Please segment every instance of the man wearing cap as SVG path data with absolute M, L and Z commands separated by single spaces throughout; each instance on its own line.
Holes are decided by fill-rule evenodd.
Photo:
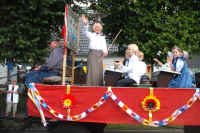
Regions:
M 49 45 L 49 50 L 50 48 L 51 52 L 49 56 L 46 60 L 45 64 L 44 64 L 33 69 L 33 71 L 29 72 L 26 76 L 26 78 L 25 83 L 27 88 L 29 88 L 29 84 L 32 83 L 39 83 L 42 79 L 46 77 L 55 76 L 59 75 L 60 72 L 62 67 L 63 55 L 63 48 L 61 48 L 59 42 L 55 40 L 52 40 Z

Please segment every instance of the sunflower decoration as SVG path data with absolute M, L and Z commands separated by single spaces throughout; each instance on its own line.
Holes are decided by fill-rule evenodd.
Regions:
M 158 99 L 154 96 L 146 96 L 142 102 L 142 106 L 145 111 L 146 111 L 154 112 L 160 109 L 160 103 L 159 99 Z
M 69 109 L 75 102 L 74 97 L 72 95 L 68 94 L 66 94 L 63 98 L 62 102 L 63 100 L 63 107 L 67 109 Z

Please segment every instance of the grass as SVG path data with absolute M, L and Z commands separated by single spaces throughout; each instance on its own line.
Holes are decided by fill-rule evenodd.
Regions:
M 106 129 L 110 129 L 115 130 L 113 129 L 122 130 L 137 130 L 135 129 L 140 130 L 153 130 L 168 129 L 181 129 L 185 126 L 170 125 L 161 127 L 153 127 L 147 126 L 136 124 L 135 125 L 129 124 L 108 124 L 106 127 Z

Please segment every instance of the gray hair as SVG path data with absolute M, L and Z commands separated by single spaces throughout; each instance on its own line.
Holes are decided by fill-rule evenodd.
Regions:
M 183 57 L 186 59 L 190 58 L 189 57 L 189 53 L 187 51 L 183 50 Z

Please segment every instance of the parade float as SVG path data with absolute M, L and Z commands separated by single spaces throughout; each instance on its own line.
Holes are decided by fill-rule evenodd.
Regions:
M 74 63 L 72 63 L 72 81 L 69 85 L 65 83 L 66 67 L 66 47 L 71 48 L 68 41 L 67 37 L 71 35 L 71 42 L 74 38 L 78 38 L 73 33 L 75 28 L 71 27 L 72 25 L 77 26 L 76 24 L 73 24 L 74 20 L 71 14 L 72 10 L 67 6 L 65 8 L 65 25 L 63 29 L 64 41 L 64 55 L 63 68 L 62 85 L 30 84 L 28 92 L 28 115 L 32 117 L 40 117 L 43 124 L 45 127 L 47 124 L 47 119 L 51 119 L 61 121 L 84 122 L 104 123 L 115 124 L 139 124 L 156 127 L 171 125 L 200 125 L 200 115 L 197 115 L 200 107 L 200 92 L 199 88 L 173 88 L 151 87 L 123 87 L 101 86 L 79 86 L 73 83 L 74 75 L 73 77 Z
M 199 88 L 184 89 L 158 88 L 149 88 L 111 87 L 106 87 L 78 86 L 73 86 L 69 85 L 65 86 L 61 85 L 53 85 L 31 84 L 28 94 L 29 98 L 28 105 L 28 111 L 30 116 L 40 117 L 45 127 L 46 123 L 45 118 L 49 118 L 59 120 L 69 121 L 92 122 L 108 123 L 117 124 L 140 124 L 157 127 L 160 126 L 165 126 L 169 124 L 180 125 L 199 125 L 200 116 L 196 114 L 198 114 L 198 110 L 200 105 L 200 93 Z

